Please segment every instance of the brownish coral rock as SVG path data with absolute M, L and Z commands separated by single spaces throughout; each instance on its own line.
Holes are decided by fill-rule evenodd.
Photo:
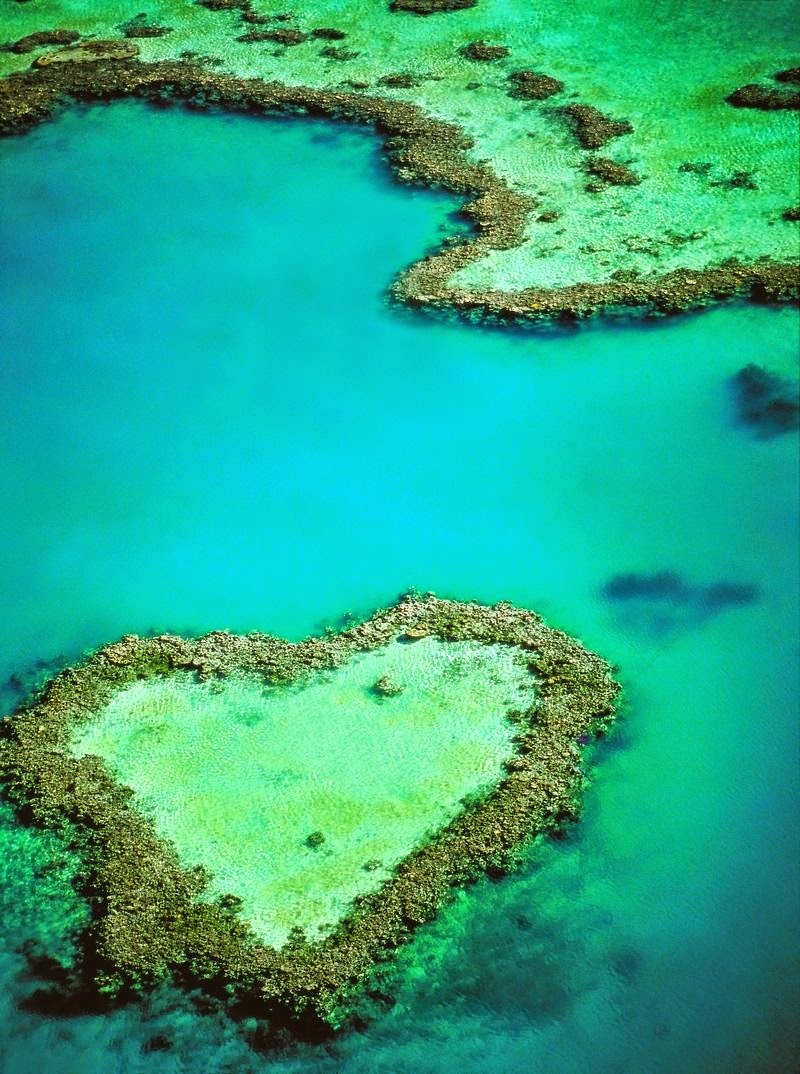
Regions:
M 81 42 L 74 46 L 60 49 L 40 55 L 35 62 L 35 66 L 40 68 L 55 65 L 75 64 L 80 65 L 91 62 L 104 61 L 123 61 L 132 59 L 138 55 L 139 47 L 133 41 L 112 39 L 107 40 L 93 39 Z
M 151 23 L 146 13 L 140 13 L 118 26 L 124 37 L 131 39 L 136 38 L 155 38 L 165 36 L 172 32 L 172 27 Z
M 359 55 L 358 51 L 337 46 L 327 45 L 320 50 L 320 56 L 342 62 L 353 60 Z
M 401 72 L 384 75 L 378 79 L 378 84 L 384 86 L 391 88 L 411 88 L 420 84 L 422 79 L 418 76 L 408 72 Z
M 195 3 L 212 11 L 249 10 L 250 6 L 250 0 L 195 0 Z
M 520 70 L 509 75 L 509 80 L 513 83 L 512 88 L 509 92 L 509 96 L 530 100 L 543 100 L 563 91 L 565 87 L 563 82 L 552 76 L 530 70 Z
M 569 121 L 582 148 L 591 150 L 601 148 L 610 140 L 633 131 L 633 125 L 628 120 L 615 120 L 595 107 L 578 103 L 573 103 L 564 107 L 561 112 Z
M 405 11 L 420 15 L 428 15 L 456 11 L 476 6 L 478 0 L 391 0 L 390 11 Z
M 783 88 L 771 87 L 755 83 L 751 83 L 738 88 L 726 97 L 726 101 L 733 106 L 739 108 L 750 108 L 768 111 L 777 110 L 793 110 L 800 109 L 800 92 L 787 91 Z
M 308 40 L 308 35 L 302 31 L 292 28 L 277 28 L 265 30 L 250 30 L 239 36 L 237 40 L 244 43 L 273 42 L 286 46 L 293 46 L 301 44 Z
M 587 172 L 604 183 L 612 185 L 638 185 L 642 178 L 625 165 L 608 158 L 600 157 L 592 157 L 586 164 Z
M 80 36 L 78 31 L 66 29 L 52 29 L 54 30 L 37 31 L 17 40 L 8 47 L 9 51 L 19 54 L 25 54 L 43 46 L 58 45 L 69 45 L 79 40 Z
M 489 44 L 482 39 L 471 42 L 462 49 L 463 53 L 468 59 L 479 62 L 493 62 L 505 58 L 510 54 L 510 50 L 507 46 L 494 44 Z

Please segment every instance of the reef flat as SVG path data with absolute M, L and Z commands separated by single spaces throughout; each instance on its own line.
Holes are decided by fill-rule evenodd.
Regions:
M 491 607 L 411 595 L 347 631 L 292 643 L 262 634 L 238 636 L 219 631 L 194 640 L 168 635 L 149 638 L 127 636 L 59 674 L 26 706 L 3 722 L 2 771 L 10 800 L 34 824 L 64 833 L 85 860 L 84 882 L 94 913 L 84 947 L 86 984 L 106 995 L 127 995 L 170 974 L 264 1011 L 288 1009 L 294 1016 L 340 1021 L 352 990 L 376 962 L 433 915 L 454 887 L 486 871 L 508 870 L 529 838 L 576 816 L 582 779 L 580 748 L 612 721 L 618 688 L 606 663 L 567 635 L 546 626 L 535 614 L 502 603 Z M 482 650 L 477 666 L 484 678 L 488 659 L 497 677 L 493 704 L 513 726 L 512 735 L 501 735 L 488 724 L 494 759 L 462 798 L 406 853 L 396 852 L 387 876 L 381 863 L 365 862 L 364 875 L 378 874 L 379 883 L 352 898 L 345 914 L 312 939 L 296 927 L 281 946 L 268 945 L 248 914 L 254 905 L 237 892 L 214 887 L 205 862 L 188 862 L 114 766 L 142 781 L 147 750 L 158 750 L 157 738 L 181 733 L 162 724 L 174 709 L 155 701 L 161 727 L 154 729 L 130 700 L 130 691 L 154 695 L 180 675 L 220 690 L 242 676 L 274 689 L 301 685 L 309 674 L 340 674 L 351 661 L 366 660 L 368 678 L 378 667 L 369 661 L 394 651 L 394 669 L 408 665 L 408 656 L 398 659 L 395 647 L 422 645 L 458 654 L 468 667 L 474 646 Z M 384 674 L 373 683 L 373 706 L 391 705 L 402 696 L 403 683 Z M 307 833 L 302 853 L 313 861 L 328 846 L 325 831 Z M 503 648 L 513 650 L 513 663 L 496 656 Z M 485 682 L 481 703 L 490 699 L 492 686 Z M 205 843 L 222 837 L 212 826 Z M 84 750 L 95 747 L 113 763 Z M 202 781 L 193 793 L 206 795 Z
M 699 4 L 670 7 L 673 32 L 663 35 L 646 3 L 569 12 L 553 2 L 517 15 L 493 0 L 477 4 L 343 5 L 317 0 L 294 14 L 246 0 L 187 3 L 163 0 L 142 14 L 98 5 L 0 0 L 5 49 L 0 60 L 0 125 L 6 133 L 24 130 L 70 100 L 101 100 L 126 95 L 255 112 L 296 111 L 373 124 L 387 137 L 387 156 L 400 180 L 445 186 L 465 196 L 474 235 L 448 242 L 404 271 L 391 287 L 395 298 L 409 304 L 498 319 L 580 318 L 597 311 L 673 312 L 739 295 L 762 301 L 784 301 L 798 293 L 797 228 L 792 214 L 797 130 L 791 108 L 740 107 L 736 89 L 794 71 L 791 4 L 727 5 L 724 14 Z

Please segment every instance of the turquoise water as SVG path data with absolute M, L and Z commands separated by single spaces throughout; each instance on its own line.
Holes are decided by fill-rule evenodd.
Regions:
M 735 421 L 727 380 L 748 361 L 796 377 L 797 311 L 734 307 L 654 325 L 598 326 L 575 332 L 503 333 L 441 323 L 385 309 L 382 292 L 396 271 L 440 237 L 452 199 L 392 186 L 369 135 L 317 125 L 152 112 L 128 104 L 71 114 L 1 148 L 0 495 L 0 676 L 42 674 L 35 662 L 67 659 L 130 630 L 263 629 L 298 638 L 347 612 L 368 612 L 411 585 L 450 596 L 530 605 L 621 666 L 628 700 L 618 732 L 597 753 L 582 820 L 563 841 L 542 843 L 515 876 L 471 888 L 417 938 L 386 976 L 397 1003 L 328 1048 L 305 1046 L 281 1056 L 252 1053 L 234 1027 L 167 992 L 113 1016 L 48 1019 L 19 1007 L 32 986 L 14 949 L 30 934 L 55 944 L 58 873 L 48 873 L 46 913 L 36 908 L 46 850 L 5 825 L 6 883 L 2 1063 L 5 1072 L 159 1071 L 448 1072 L 455 1070 L 685 1074 L 782 1074 L 796 1069 L 800 876 L 795 655 L 797 647 L 797 438 L 759 439 Z M 676 571 L 686 583 L 669 594 L 614 600 L 603 589 L 616 574 Z M 167 1034 L 170 1050 L 147 1050 L 154 1034 Z M 719 582 L 745 587 L 720 597 Z

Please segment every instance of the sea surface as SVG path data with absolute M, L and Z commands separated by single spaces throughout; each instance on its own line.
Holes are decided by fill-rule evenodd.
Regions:
M 63 948 L 82 913 L 68 886 L 69 863 L 52 838 L 21 830 L 5 812 L 0 833 L 2 920 L 0 1069 L 6 1074 L 287 1072 L 448 1074 L 457 1070 L 538 1074 L 791 1074 L 798 1059 L 800 850 L 797 695 L 797 436 L 763 437 L 737 418 L 729 378 L 750 361 L 796 379 L 798 312 L 740 306 L 650 323 L 599 323 L 576 330 L 500 331 L 435 319 L 388 307 L 384 292 L 396 272 L 458 226 L 451 197 L 395 185 L 368 133 L 319 124 L 162 112 L 127 103 L 74 112 L 0 147 L 0 673 L 7 708 L 41 675 L 126 632 L 260 629 L 295 639 L 385 604 L 410 586 L 461 599 L 508 600 L 535 609 L 619 666 L 626 699 L 616 732 L 592 753 L 583 817 L 562 840 L 539 841 L 518 873 L 465 890 L 386 970 L 381 990 L 395 999 L 367 1008 L 364 1025 L 324 1045 L 301 1044 L 276 1054 L 254 1051 L 244 1030 L 164 989 L 146 1003 L 107 1015 L 60 1018 L 38 1014 L 20 946 L 32 938 L 46 951 Z

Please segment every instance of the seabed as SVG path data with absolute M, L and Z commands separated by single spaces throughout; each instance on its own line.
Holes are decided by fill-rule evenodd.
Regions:
M 576 815 L 581 781 L 580 747 L 610 724 L 618 689 L 607 663 L 533 614 L 502 603 L 492 607 L 428 598 L 408 597 L 348 631 L 292 644 L 266 635 L 214 633 L 198 639 L 128 636 L 56 676 L 31 704 L 3 722 L 2 769 L 10 800 L 37 825 L 64 833 L 85 858 L 95 915 L 87 945 L 94 988 L 107 995 L 128 995 L 172 973 L 188 981 L 302 1016 L 341 1021 L 348 996 L 375 963 L 433 915 L 457 883 L 510 868 L 525 842 Z

